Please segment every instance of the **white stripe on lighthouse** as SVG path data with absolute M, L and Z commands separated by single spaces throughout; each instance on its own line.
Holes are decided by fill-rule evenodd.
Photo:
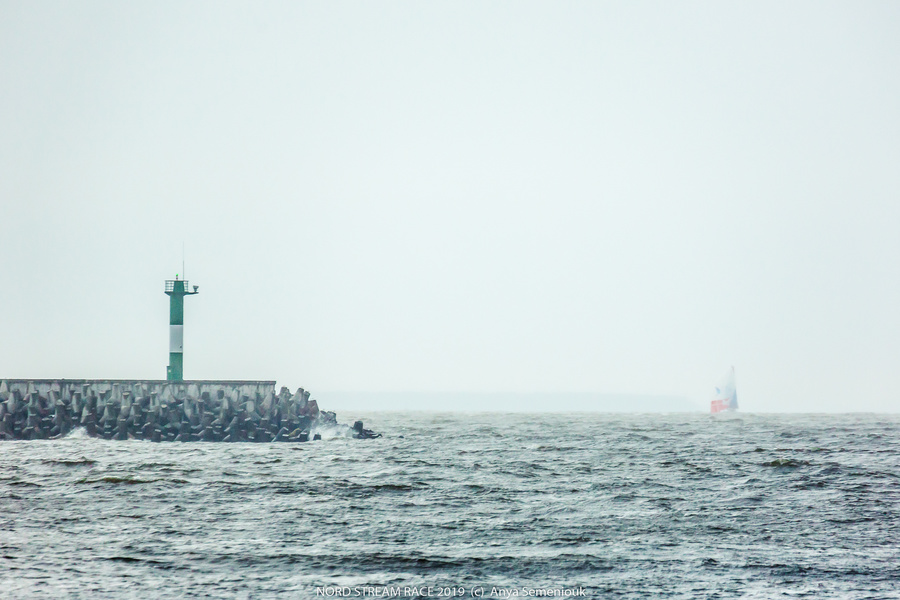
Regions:
M 169 352 L 183 352 L 183 325 L 174 325 L 170 325 L 170 343 Z

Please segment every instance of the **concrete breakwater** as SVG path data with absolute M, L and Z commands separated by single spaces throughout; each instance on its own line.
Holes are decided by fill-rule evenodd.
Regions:
M 89 436 L 120 440 L 135 439 L 154 441 L 231 441 L 258 442 L 287 441 L 302 442 L 319 437 L 319 431 L 359 438 L 380 436 L 368 430 L 358 420 L 353 427 L 339 425 L 333 412 L 321 411 L 308 392 L 300 388 L 293 394 L 285 386 L 276 394 L 274 381 L 232 381 L 94 380 L 0 379 L 0 440 L 54 439 L 63 436 L 80 426 Z

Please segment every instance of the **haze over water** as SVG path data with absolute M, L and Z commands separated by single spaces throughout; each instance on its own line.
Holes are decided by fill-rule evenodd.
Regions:
M 241 444 L 110 442 L 74 435 L 58 441 L 4 442 L 0 448 L 0 597 L 167 598 L 316 598 L 316 587 L 452 586 L 472 589 L 583 589 L 590 598 L 897 598 L 900 569 L 900 420 L 894 415 L 743 415 L 728 421 L 697 415 L 371 413 L 338 415 L 343 420 L 364 416 L 367 425 L 387 434 L 379 440 L 332 439 L 304 444 Z
M 900 217 L 900 4 L 893 2 L 591 2 L 587 1 L 283 2 L 192 1 L 39 3 L 0 0 L 0 206 L 4 234 L 0 270 L 6 286 L 0 320 L 2 377 L 156 379 L 166 375 L 168 309 L 162 283 L 179 273 L 201 288 L 184 306 L 184 377 L 195 379 L 265 379 L 314 391 L 640 394 L 682 397 L 706 405 L 712 384 L 734 364 L 744 408 L 762 412 L 898 411 L 900 395 L 884 376 L 900 364 L 900 236 L 895 235 Z

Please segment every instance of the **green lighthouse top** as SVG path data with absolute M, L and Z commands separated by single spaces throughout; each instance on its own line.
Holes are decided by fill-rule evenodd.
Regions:
M 188 280 L 179 280 L 176 275 L 176 280 L 166 280 L 165 285 L 165 293 L 168 295 L 190 295 L 197 294 L 199 286 L 193 286 L 193 291 L 189 291 Z

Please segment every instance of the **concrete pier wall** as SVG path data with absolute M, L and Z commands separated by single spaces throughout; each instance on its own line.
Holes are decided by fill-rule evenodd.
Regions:
M 224 381 L 202 380 L 186 381 L 139 380 L 0 379 L 0 439 L 50 439 L 63 436 L 80 426 L 90 435 L 110 439 L 144 439 L 154 441 L 307 441 L 310 431 L 321 425 L 337 425 L 334 413 L 320 411 L 315 400 L 309 400 L 309 392 L 300 388 L 293 394 L 284 386 L 276 394 L 274 381 Z

